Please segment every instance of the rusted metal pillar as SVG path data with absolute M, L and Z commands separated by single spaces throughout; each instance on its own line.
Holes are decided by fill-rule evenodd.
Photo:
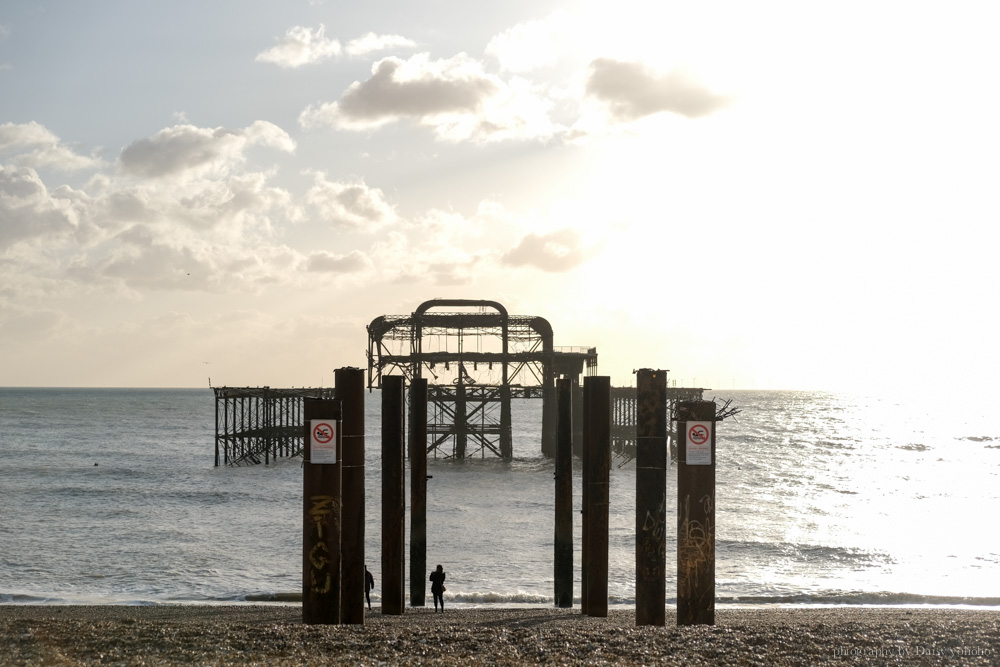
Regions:
M 583 404 L 583 388 L 578 379 L 573 378 L 573 402 L 572 406 L 573 416 L 573 454 L 578 457 L 583 457 L 583 437 L 584 429 L 583 420 L 585 412 Z
M 678 403 L 676 413 L 679 442 L 678 450 L 677 519 L 677 625 L 714 624 L 715 578 L 715 427 L 716 404 L 711 401 L 687 401 Z
M 582 413 L 582 425 L 580 454 L 581 460 L 581 608 L 582 614 L 587 615 L 589 611 L 588 577 L 589 573 L 589 539 L 591 532 L 589 518 L 589 509 L 591 473 L 590 452 L 592 439 L 589 427 L 589 417 L 593 388 L 588 389 L 586 378 L 581 393 Z
M 343 526 L 341 547 L 342 557 L 342 577 L 341 620 L 343 624 L 364 624 L 365 612 L 364 582 L 365 576 L 365 412 L 364 401 L 365 378 L 363 369 L 347 367 L 335 370 L 335 399 L 341 400 L 343 417 L 342 428 L 342 516 Z
M 512 444 L 511 392 L 509 384 L 502 384 L 499 389 L 500 395 L 500 441 L 501 457 L 504 459 L 513 459 Z
M 405 414 L 405 382 L 402 376 L 387 375 L 382 378 L 382 570 L 382 614 L 399 615 L 404 612 L 405 559 L 404 555 L 405 535 L 405 440 L 404 436 Z
M 640 369 L 637 373 L 636 435 L 636 625 L 665 625 L 666 514 L 665 516 L 667 455 L 667 437 L 666 370 Z
M 303 497 L 304 516 L 303 529 L 303 624 L 339 624 L 341 617 L 341 448 L 339 423 L 332 431 L 321 425 L 321 421 L 339 422 L 341 418 L 341 404 L 337 400 L 311 398 L 304 400 Z M 330 443 L 331 437 L 336 444 L 335 463 L 320 463 L 319 460 L 330 461 L 328 451 L 322 459 L 313 452 L 312 442 L 314 429 L 322 442 Z
M 454 455 L 457 459 L 464 459 L 466 455 L 468 436 L 467 405 L 465 385 L 460 382 L 456 385 L 455 412 L 454 420 L 456 443 Z
M 587 456 L 589 460 L 589 492 L 587 521 L 589 525 L 586 560 L 588 565 L 587 584 L 588 607 L 586 612 L 589 616 L 606 617 L 608 612 L 609 522 L 609 496 L 611 437 L 610 433 L 611 413 L 610 378 L 606 376 L 592 376 L 585 379 L 585 395 L 589 387 L 591 395 L 589 401 L 585 398 L 588 405 L 587 428 L 590 434 Z
M 542 418 L 542 455 L 552 459 L 556 454 L 556 435 L 557 411 L 555 381 L 552 369 L 554 362 L 550 361 L 543 370 L 543 382 L 542 391 L 543 395 Z
M 555 514 L 554 537 L 554 585 L 555 605 L 561 608 L 571 608 L 573 603 L 573 540 L 572 489 L 573 424 L 572 406 L 573 384 L 571 379 L 563 378 L 558 380 L 556 389 L 558 408 L 557 433 L 557 447 L 555 461 Z
M 410 405 L 409 430 L 410 482 L 410 605 L 414 607 L 425 607 L 426 579 L 426 504 L 427 482 L 427 378 L 414 378 L 409 388 Z

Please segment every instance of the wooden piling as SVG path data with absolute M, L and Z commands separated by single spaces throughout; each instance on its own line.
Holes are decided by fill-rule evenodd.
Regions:
M 310 421 L 315 420 L 341 420 L 341 404 L 337 400 L 308 398 L 304 400 L 303 525 L 303 624 L 339 624 L 341 616 L 340 602 L 341 598 L 341 458 L 340 427 L 336 428 L 337 455 L 335 463 L 312 463 L 312 454 Z
M 684 401 L 677 404 L 678 439 L 677 531 L 677 625 L 714 624 L 715 580 L 715 464 L 716 460 L 715 403 L 711 401 Z
M 365 613 L 364 581 L 365 577 L 365 411 L 364 403 L 365 375 L 363 369 L 346 367 L 335 370 L 335 398 L 341 401 L 343 418 L 342 425 L 342 516 L 341 623 L 364 625 Z
M 427 389 L 428 382 L 426 378 L 416 378 L 411 381 L 409 389 L 409 451 L 411 476 L 410 491 L 410 606 L 421 607 L 425 606 L 427 529 L 426 515 L 427 473 Z
M 404 611 L 405 559 L 404 555 L 405 535 L 405 437 L 405 382 L 402 376 L 387 375 L 382 378 L 382 570 L 382 614 L 401 615 Z
M 570 608 L 573 604 L 573 534 L 572 489 L 573 423 L 572 405 L 573 391 L 572 379 L 567 378 L 557 379 L 556 390 L 558 408 L 557 433 L 557 444 L 555 460 L 555 511 L 554 534 L 554 586 L 555 606 L 562 608 Z
M 636 443 L 636 624 L 665 626 L 666 514 L 665 516 L 667 453 L 667 372 L 663 370 L 640 369 L 637 373 Z
M 584 399 L 590 409 L 586 417 L 590 434 L 588 451 L 589 467 L 589 492 L 587 521 L 589 525 L 586 559 L 588 565 L 587 584 L 588 607 L 587 615 L 597 617 L 608 617 L 609 527 L 609 496 L 611 440 L 610 431 L 611 415 L 610 378 L 606 376 L 590 376 L 585 379 L 585 395 L 589 386 L 591 393 L 590 400 Z

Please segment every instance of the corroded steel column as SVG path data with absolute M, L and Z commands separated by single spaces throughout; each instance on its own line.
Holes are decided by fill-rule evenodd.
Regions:
M 346 367 L 335 370 L 335 398 L 341 401 L 343 414 L 342 429 L 342 517 L 343 525 L 341 547 L 342 561 L 341 620 L 343 624 L 364 624 L 365 534 L 365 412 L 364 401 L 365 378 L 363 369 Z
M 339 624 L 341 617 L 340 603 L 341 595 L 341 457 L 340 428 L 336 429 L 336 463 L 312 463 L 310 420 L 341 420 L 341 404 L 337 400 L 309 398 L 304 400 L 303 501 L 304 514 L 303 529 L 303 624 Z
M 636 436 L 636 625 L 665 625 L 666 518 L 665 514 L 667 454 L 667 435 L 666 370 L 640 369 L 637 373 Z
M 677 625 L 714 624 L 715 570 L 715 466 L 716 444 L 714 423 L 715 417 L 715 403 L 711 401 L 687 401 L 678 403 L 677 410 L 678 433 L 677 538 Z
M 382 574 L 382 614 L 399 615 L 404 612 L 405 549 L 405 441 L 404 434 L 405 412 L 404 377 L 391 375 L 382 377 Z
M 465 385 L 460 382 L 456 387 L 454 421 L 456 442 L 454 456 L 460 460 L 466 457 L 468 434 L 467 407 Z
M 410 605 L 414 607 L 425 607 L 426 579 L 426 504 L 427 482 L 427 378 L 414 378 L 410 386 L 409 449 L 411 477 L 410 492 Z
M 570 378 L 557 379 L 557 399 L 558 409 L 557 432 L 557 447 L 555 461 L 555 514 L 554 537 L 554 583 L 555 605 L 561 608 L 571 608 L 573 603 L 573 540 L 572 485 L 573 428 L 572 409 L 573 383 Z
M 593 387 L 589 386 L 585 377 L 582 392 L 582 432 L 580 452 L 581 460 L 581 613 L 587 615 L 589 611 L 588 577 L 589 573 L 589 538 L 591 532 L 589 518 L 590 485 L 591 479 L 590 451 L 592 439 L 589 424 L 589 417 Z
M 611 412 L 610 378 L 606 376 L 593 376 L 585 379 L 585 394 L 589 386 L 591 393 L 589 401 L 585 398 L 589 411 L 586 417 L 590 435 L 587 455 L 589 460 L 589 491 L 587 520 L 589 527 L 586 561 L 588 565 L 587 584 L 588 607 L 586 613 L 591 616 L 606 617 L 608 612 L 609 524 L 609 495 L 611 439 L 610 434 Z

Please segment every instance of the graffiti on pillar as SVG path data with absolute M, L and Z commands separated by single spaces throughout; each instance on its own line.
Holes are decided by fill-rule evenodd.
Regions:
M 704 521 L 690 518 L 690 496 L 685 496 L 683 503 L 681 542 L 678 546 L 678 597 L 690 597 L 692 593 L 702 589 L 699 583 L 710 574 L 709 569 L 713 567 L 715 558 L 714 549 L 715 545 L 713 520 L 714 506 L 714 499 L 712 495 L 707 494 L 700 500 Z M 710 608 L 714 608 L 714 597 L 708 601 Z
M 310 497 L 311 505 L 308 515 L 313 522 L 314 536 L 314 545 L 309 553 L 310 573 L 310 584 L 312 592 L 321 594 L 330 592 L 332 585 L 332 574 L 330 570 L 331 557 L 329 549 L 324 539 L 324 526 L 336 521 L 336 512 L 339 508 L 339 501 L 330 495 L 315 495 Z
M 642 528 L 643 533 L 641 543 L 641 547 L 645 557 L 642 562 L 650 565 L 643 565 L 644 576 L 648 578 L 659 576 L 664 569 L 665 561 L 666 514 L 665 499 L 654 512 L 647 511 Z

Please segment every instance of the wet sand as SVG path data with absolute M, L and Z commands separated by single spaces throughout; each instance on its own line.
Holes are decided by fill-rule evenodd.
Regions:
M 699 665 L 925 664 L 1000 665 L 1000 611 L 885 608 L 717 609 L 715 626 L 676 627 L 671 607 L 664 627 L 635 627 L 633 610 L 611 610 L 607 619 L 582 616 L 578 609 L 454 609 L 438 615 L 431 609 L 409 609 L 401 616 L 383 616 L 377 608 L 367 613 L 364 627 L 303 625 L 300 607 L 283 605 L 183 606 L 53 606 L 0 605 L 0 665 L 144 664 L 301 665 L 340 664 L 369 665 L 441 665 L 602 664 L 627 665 L 674 664 Z

